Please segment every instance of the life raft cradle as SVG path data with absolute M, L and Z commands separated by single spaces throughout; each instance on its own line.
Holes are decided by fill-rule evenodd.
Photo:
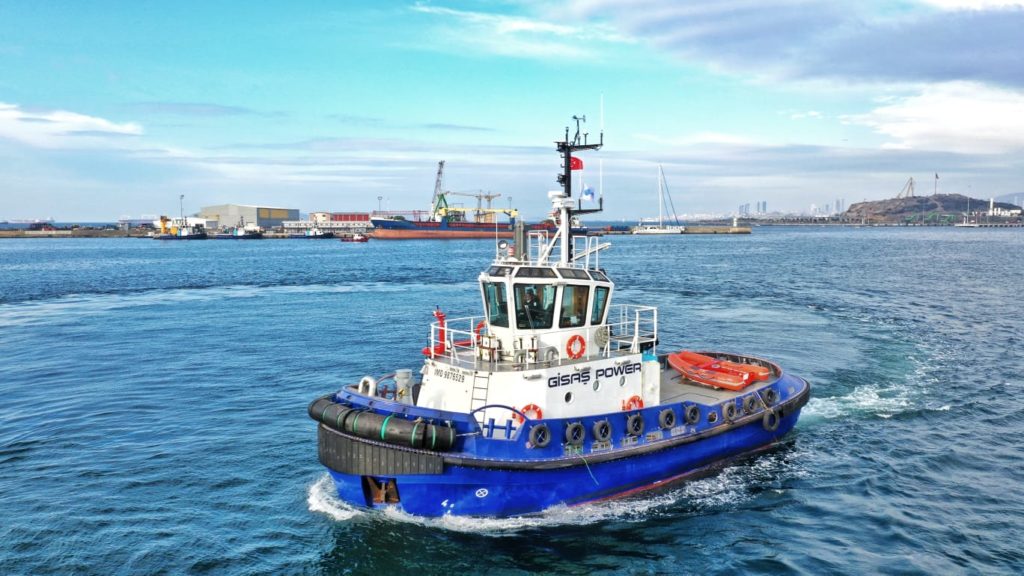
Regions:
M 771 370 L 763 366 L 738 363 L 720 359 L 684 350 L 667 356 L 667 363 L 683 376 L 692 381 L 703 385 L 735 391 L 740 391 L 754 382 L 768 380 L 771 376 Z

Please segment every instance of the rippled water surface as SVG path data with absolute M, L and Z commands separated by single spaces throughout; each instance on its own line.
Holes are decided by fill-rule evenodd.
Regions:
M 494 253 L 488 241 L 339 243 L 335 241 L 171 242 L 128 240 L 0 240 L 0 574 L 254 573 L 393 574 L 474 573 L 1021 573 L 1024 569 L 1024 398 L 1023 232 L 1019 230 L 762 228 L 749 237 L 615 237 L 602 262 L 618 285 L 617 301 L 658 305 L 663 350 L 670 346 L 742 351 L 773 358 L 815 386 L 796 431 L 776 448 L 732 463 L 699 479 L 633 498 L 508 520 L 420 519 L 392 513 L 365 513 L 338 502 L 316 457 L 315 425 L 304 413 L 309 400 L 364 375 L 417 364 L 435 304 L 458 316 L 479 313 L 475 279 Z

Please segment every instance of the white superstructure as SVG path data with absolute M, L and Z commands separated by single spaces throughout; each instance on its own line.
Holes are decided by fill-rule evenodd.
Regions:
M 659 401 L 661 369 L 655 356 L 657 337 L 657 311 L 655 307 L 612 305 L 614 284 L 599 266 L 599 253 L 609 245 L 594 237 L 571 237 L 564 225 L 550 238 L 545 230 L 531 233 L 526 247 L 500 244 L 495 262 L 478 277 L 486 316 L 447 320 L 440 314 L 432 329 L 417 405 L 464 413 L 489 405 L 476 415 L 480 423 L 492 419 L 499 424 L 517 416 L 511 410 L 492 407 L 501 404 L 536 417 L 559 418 L 617 411 Z M 567 198 L 556 192 L 548 194 L 563 223 L 570 221 Z

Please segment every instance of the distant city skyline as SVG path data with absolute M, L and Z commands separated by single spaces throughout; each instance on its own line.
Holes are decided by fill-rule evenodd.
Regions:
M 445 160 L 447 190 L 499 192 L 532 220 L 548 212 L 546 191 L 555 189 L 559 160 L 553 146 L 575 114 L 585 114 L 591 139 L 604 128 L 606 149 L 584 156 L 584 182 L 605 192 L 606 220 L 657 216 L 657 166 L 661 163 L 679 213 L 734 213 L 738 206 L 766 204 L 781 213 L 893 197 L 910 176 L 943 192 L 990 198 L 1024 193 L 1024 0 L 874 0 L 848 5 L 825 1 L 710 2 L 572 0 L 559 2 L 462 0 L 421 2 L 115 3 L 9 3 L 0 9 L 0 219 L 53 218 L 66 221 L 104 221 L 146 214 L 177 214 L 182 193 L 186 211 L 227 203 L 285 206 L 307 211 L 424 210 L 429 203 L 438 160 Z

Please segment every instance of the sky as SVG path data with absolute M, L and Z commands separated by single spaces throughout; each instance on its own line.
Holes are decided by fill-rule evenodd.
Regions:
M 321 211 L 413 210 L 429 206 L 438 161 L 446 160 L 444 188 L 462 193 L 501 193 L 495 203 L 538 219 L 548 211 L 547 191 L 556 189 L 561 160 L 553 147 L 575 115 L 584 116 L 591 139 L 604 129 L 605 148 L 584 154 L 583 181 L 603 192 L 608 221 L 657 215 L 657 168 L 661 164 L 678 213 L 730 213 L 745 203 L 767 202 L 769 210 L 802 212 L 843 199 L 846 203 L 894 197 L 913 176 L 919 193 L 961 193 L 983 198 L 1024 194 L 1024 0 L 820 0 L 614 0 L 180 2 L 0 2 L 0 219 L 54 218 L 60 221 L 104 221 L 177 212 L 182 193 L 186 212 L 225 202 Z

